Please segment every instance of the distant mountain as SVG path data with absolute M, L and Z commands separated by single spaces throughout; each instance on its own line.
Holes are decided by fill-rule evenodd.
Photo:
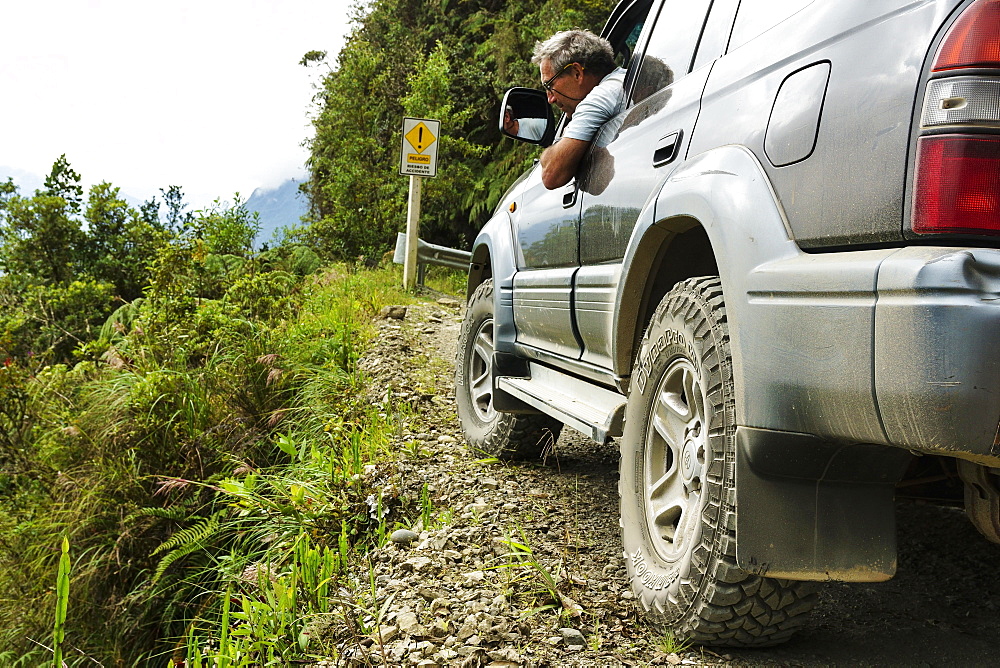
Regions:
M 298 191 L 299 181 L 292 179 L 273 189 L 257 188 L 246 202 L 245 207 L 248 211 L 258 212 L 261 228 L 255 240 L 255 246 L 259 247 L 264 243 L 270 243 L 275 233 L 283 228 L 298 226 L 301 222 L 301 218 L 307 211 L 308 207 L 305 197 Z

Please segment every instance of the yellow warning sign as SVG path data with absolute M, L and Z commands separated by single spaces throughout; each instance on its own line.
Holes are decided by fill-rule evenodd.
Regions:
M 437 168 L 437 155 L 442 136 L 440 121 L 432 119 L 422 119 L 405 117 L 403 121 L 401 135 L 400 174 L 413 176 L 428 177 L 436 176 Z
M 417 153 L 422 153 L 437 139 L 428 127 L 422 122 L 418 122 L 405 136 L 406 140 L 411 144 Z

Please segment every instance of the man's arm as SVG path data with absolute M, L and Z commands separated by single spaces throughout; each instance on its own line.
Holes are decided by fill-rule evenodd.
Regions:
M 601 79 L 600 83 L 589 92 L 574 110 L 569 122 L 564 128 L 562 138 L 543 152 L 541 158 L 543 185 L 550 190 L 567 184 L 577 173 L 581 163 L 599 129 L 618 112 L 623 100 L 622 82 L 626 71 L 619 68 L 609 75 Z
M 548 189 L 554 189 L 567 184 L 577 173 L 579 166 L 589 147 L 592 142 L 572 138 L 564 137 L 541 153 L 540 161 L 542 168 L 541 176 L 543 185 Z

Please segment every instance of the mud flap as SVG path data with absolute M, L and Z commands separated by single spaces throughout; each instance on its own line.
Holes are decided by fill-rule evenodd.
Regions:
M 739 427 L 737 433 L 736 480 L 736 515 L 737 561 L 740 568 L 756 574 L 796 580 L 870 582 L 891 579 L 896 570 L 896 535 L 894 501 L 894 485 L 901 479 L 912 456 L 905 450 L 883 446 L 831 443 L 809 435 Z
M 523 414 L 539 414 L 538 410 L 511 395 L 499 387 L 498 381 L 501 377 L 510 376 L 522 378 L 530 377 L 527 360 L 510 353 L 493 352 L 491 376 L 493 385 L 493 405 L 496 410 L 501 412 Z

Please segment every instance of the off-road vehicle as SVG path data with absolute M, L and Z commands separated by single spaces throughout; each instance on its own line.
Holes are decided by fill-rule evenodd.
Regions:
M 459 414 L 470 445 L 498 456 L 531 456 L 568 425 L 601 442 L 619 439 L 623 555 L 641 607 L 686 638 L 714 645 L 766 645 L 786 640 L 813 606 L 819 581 L 879 581 L 892 577 L 896 566 L 894 498 L 899 482 L 930 462 L 963 484 L 967 513 L 987 539 L 1000 539 L 1000 0 L 626 0 L 616 8 L 603 31 L 626 70 L 624 111 L 603 126 L 573 183 L 550 191 L 542 185 L 538 165 L 515 182 L 475 241 L 456 373 Z M 543 93 L 516 89 L 503 102 L 513 113 L 548 119 L 542 146 L 560 132 Z

